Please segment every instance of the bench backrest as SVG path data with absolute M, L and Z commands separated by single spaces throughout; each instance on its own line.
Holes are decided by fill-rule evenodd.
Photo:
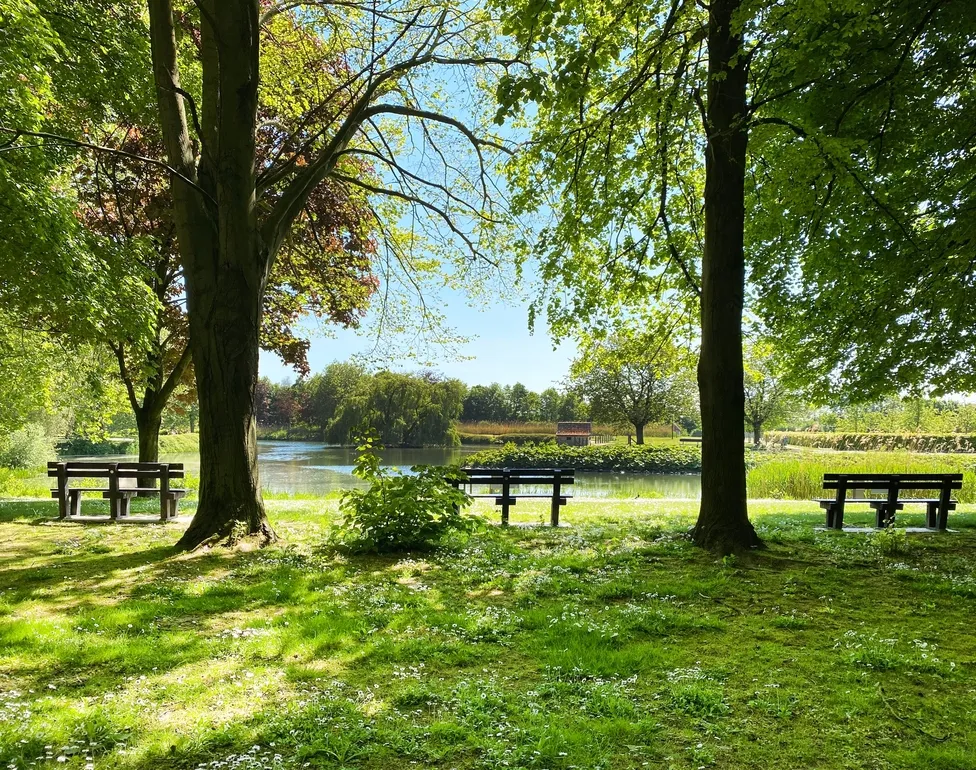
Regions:
M 573 484 L 575 479 L 575 469 L 529 469 L 507 468 L 462 468 L 462 472 L 466 475 L 468 484 L 502 484 L 506 481 L 511 484 L 529 485 L 534 484 L 553 484 L 558 480 L 560 484 Z
M 838 489 L 843 486 L 849 489 L 889 489 L 896 485 L 901 489 L 909 490 L 946 488 L 953 489 L 961 489 L 964 475 L 960 473 L 936 474 L 915 474 L 911 473 L 899 474 L 865 473 L 825 473 L 823 483 L 824 489 Z
M 102 462 L 88 461 L 68 461 L 63 463 L 49 462 L 47 473 L 48 477 L 58 477 L 62 474 L 59 465 L 64 467 L 63 475 L 67 478 L 108 478 L 114 470 L 119 479 L 158 478 L 183 479 L 185 476 L 183 463 Z

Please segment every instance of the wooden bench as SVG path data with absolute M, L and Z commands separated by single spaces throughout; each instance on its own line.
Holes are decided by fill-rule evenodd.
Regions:
M 457 488 L 464 486 L 468 487 L 470 496 L 476 498 L 494 499 L 496 505 L 501 506 L 501 522 L 503 526 L 508 526 L 510 508 L 521 498 L 551 499 L 550 522 L 553 527 L 559 526 L 559 508 L 566 505 L 571 495 L 564 494 L 563 487 L 574 484 L 576 471 L 568 469 L 462 468 L 466 481 L 459 480 L 451 483 Z M 512 487 L 552 487 L 552 492 L 547 494 L 531 493 L 514 493 Z M 490 488 L 487 492 L 472 494 L 472 489 L 477 486 Z M 498 492 L 491 491 L 491 487 L 500 488 Z
M 834 498 L 819 498 L 815 499 L 826 512 L 826 527 L 834 529 L 842 529 L 845 506 L 850 503 L 869 504 L 876 512 L 876 526 L 880 528 L 889 526 L 894 520 L 896 511 L 903 509 L 906 504 L 926 505 L 926 527 L 944 531 L 947 527 L 948 512 L 956 508 L 958 502 L 952 499 L 952 491 L 962 489 L 962 473 L 938 474 L 916 474 L 826 473 L 823 482 L 824 489 L 836 491 Z M 931 491 L 938 495 L 927 498 L 900 497 L 900 492 Z M 866 496 L 870 491 L 884 496 L 870 497 Z
M 50 492 L 59 502 L 59 519 L 66 519 L 81 515 L 81 498 L 84 493 L 101 493 L 102 497 L 109 500 L 109 516 L 112 521 L 129 517 L 132 497 L 141 494 L 158 495 L 160 500 L 160 520 L 165 521 L 176 516 L 179 500 L 186 495 L 186 489 L 172 489 L 170 481 L 184 478 L 183 463 L 93 462 L 48 462 L 48 476 L 57 479 L 57 488 Z M 71 479 L 106 479 L 106 484 L 98 486 L 71 486 Z M 154 481 L 160 482 L 158 487 L 152 485 Z

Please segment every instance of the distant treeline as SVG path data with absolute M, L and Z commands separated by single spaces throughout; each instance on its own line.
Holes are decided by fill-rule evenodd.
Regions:
M 468 387 L 465 383 L 427 371 L 411 374 L 382 371 L 373 374 L 352 363 L 333 363 L 322 372 L 291 385 L 275 384 L 266 378 L 259 380 L 257 396 L 257 417 L 261 437 L 318 440 L 338 444 L 352 444 L 363 427 L 370 426 L 384 444 L 394 446 L 423 446 L 456 445 L 460 440 L 456 430 L 456 421 L 529 422 L 550 422 L 586 419 L 588 407 L 578 396 L 551 388 L 536 394 L 519 383 L 504 387 L 498 384 Z

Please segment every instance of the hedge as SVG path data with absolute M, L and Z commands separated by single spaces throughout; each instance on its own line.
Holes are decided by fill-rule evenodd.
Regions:
M 793 432 L 766 432 L 766 441 L 780 442 L 785 438 L 788 444 L 798 446 L 845 451 L 881 451 L 904 450 L 927 453 L 976 453 L 976 436 L 965 434 L 907 434 L 861 433 Z
M 462 445 L 496 445 L 500 446 L 507 443 L 512 443 L 518 445 L 529 443 L 545 443 L 554 441 L 554 435 L 546 433 L 509 433 L 498 435 L 459 432 L 459 437 Z
M 516 445 L 510 442 L 501 448 L 481 451 L 465 458 L 464 465 L 470 467 L 571 468 L 581 471 L 628 472 L 639 473 L 696 473 L 701 471 L 701 452 L 699 446 L 624 445 L 618 444 L 578 447 L 549 443 Z

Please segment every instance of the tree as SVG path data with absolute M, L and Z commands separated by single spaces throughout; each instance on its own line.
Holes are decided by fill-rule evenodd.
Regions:
M 744 391 L 745 397 L 745 422 L 752 429 L 754 445 L 758 446 L 761 442 L 763 426 L 772 421 L 782 419 L 789 415 L 794 404 L 793 395 L 778 372 L 777 363 L 773 350 L 767 343 L 756 341 L 746 347 Z
M 355 442 L 364 430 L 373 431 L 386 446 L 423 446 L 453 444 L 456 440 L 453 423 L 461 414 L 465 386 L 460 381 L 427 375 L 414 375 L 382 371 L 373 376 L 360 379 L 355 388 L 338 406 L 335 419 L 330 423 L 328 438 L 335 443 L 346 444 Z
M 584 338 L 581 342 L 582 355 L 571 364 L 571 382 L 580 395 L 589 400 L 591 416 L 595 419 L 612 423 L 629 423 L 635 427 L 637 444 L 644 444 L 644 428 L 649 423 L 673 420 L 691 407 L 693 386 L 689 377 L 691 357 L 687 351 L 677 347 L 669 337 L 648 335 L 634 325 L 620 327 L 606 340 Z
M 505 3 L 506 25 L 524 49 L 553 66 L 504 81 L 499 93 L 502 116 L 529 102 L 537 116 L 528 150 L 510 167 L 520 212 L 554 212 L 553 223 L 545 227 L 531 257 L 541 258 L 545 294 L 540 299 L 557 334 L 568 333 L 582 324 L 606 325 L 608 316 L 626 314 L 655 296 L 701 306 L 699 381 L 703 434 L 702 502 L 693 537 L 698 544 L 723 552 L 760 545 L 747 513 L 742 422 L 744 405 L 741 324 L 745 297 L 745 241 L 770 253 L 769 280 L 791 290 L 793 270 L 776 259 L 775 221 L 746 219 L 746 197 L 768 201 L 787 230 L 812 220 L 827 233 L 837 233 L 863 207 L 886 208 L 861 175 L 864 141 L 885 144 L 889 85 L 939 13 L 947 20 L 968 13 L 966 3 L 951 0 L 911 1 L 840 0 L 829 3 L 765 3 L 752 0 L 719 0 L 705 4 L 678 0 L 601 3 L 577 1 Z M 802 179 L 814 154 L 831 170 L 815 193 L 822 199 L 836 190 L 854 204 L 839 217 L 810 217 Z M 831 130 L 850 105 L 858 117 L 858 140 L 832 141 Z M 920 99 L 919 114 L 938 108 L 938 100 Z M 789 249 L 802 250 L 807 241 L 793 231 Z M 831 298 L 825 295 L 819 309 L 829 315 Z M 867 100 L 880 109 L 858 109 Z M 954 104 L 956 92 L 942 92 Z
M 506 399 L 508 403 L 507 411 L 510 419 L 519 422 L 529 422 L 538 418 L 538 395 L 530 391 L 521 383 L 517 382 L 506 390 Z
M 849 402 L 870 402 L 887 395 L 908 391 L 940 393 L 971 390 L 976 382 L 972 342 L 976 324 L 971 288 L 976 247 L 974 232 L 976 157 L 971 150 L 976 121 L 972 108 L 976 23 L 971 4 L 957 0 L 927 0 L 923 2 L 843 3 L 844 11 L 830 19 L 850 43 L 819 42 L 830 53 L 805 60 L 798 57 L 796 39 L 784 40 L 787 55 L 795 56 L 798 79 L 831 78 L 833 87 L 806 94 L 800 90 L 782 99 L 776 119 L 761 128 L 768 164 L 753 176 L 755 232 L 749 247 L 756 257 L 757 307 L 780 340 L 791 377 L 824 403 L 836 402 L 839 393 Z M 788 183 L 792 192 L 788 197 L 777 194 Z
M 464 400 L 462 419 L 466 421 L 491 421 L 498 422 L 510 420 L 509 402 L 503 389 L 498 383 L 493 383 L 489 386 L 474 385 L 470 388 Z
M 172 201 L 167 178 L 159 167 L 147 167 L 132 157 L 159 154 L 162 146 L 152 138 L 152 129 L 117 123 L 109 128 L 101 146 L 115 146 L 127 155 L 97 155 L 87 158 L 74 175 L 80 194 L 80 213 L 88 229 L 114 241 L 129 254 L 157 302 L 149 341 L 110 336 L 101 340 L 112 349 L 136 420 L 140 462 L 157 462 L 162 414 L 179 387 L 187 388 L 192 379 L 183 269 L 177 247 Z M 263 349 L 272 350 L 303 374 L 307 373 L 307 340 L 292 330 L 299 315 L 310 314 L 347 327 L 356 326 L 377 284 L 369 266 L 376 244 L 368 235 L 368 211 L 361 199 L 347 197 L 341 188 L 326 183 L 309 201 L 272 272 L 265 295 L 260 339 Z M 292 126 L 297 118 L 262 102 L 261 113 L 282 128 Z M 260 145 L 259 159 L 273 148 Z
M 357 364 L 346 362 L 334 362 L 328 365 L 323 373 L 315 375 L 307 381 L 308 398 L 306 404 L 306 409 L 302 416 L 303 422 L 315 427 L 321 434 L 323 438 L 327 435 L 331 422 L 335 419 L 340 407 L 356 390 L 359 384 L 367 375 L 364 369 Z
M 200 404 L 201 486 L 196 515 L 178 544 L 185 549 L 219 540 L 240 529 L 271 541 L 275 536 L 265 514 L 257 471 L 254 419 L 258 353 L 265 295 L 277 259 L 309 202 L 326 181 L 371 195 L 371 219 L 383 236 L 386 258 L 403 264 L 406 273 L 425 262 L 411 253 L 435 239 L 450 253 L 491 268 L 487 231 L 501 220 L 480 177 L 501 145 L 460 121 L 451 85 L 471 73 L 470 85 L 498 76 L 491 70 L 518 64 L 487 49 L 493 38 L 492 19 L 482 11 L 446 4 L 412 4 L 407 0 L 389 9 L 356 3 L 355 12 L 325 4 L 263 4 L 256 0 L 228 3 L 204 0 L 177 11 L 171 0 L 148 0 L 149 35 L 159 125 L 170 181 L 176 231 L 186 290 L 190 344 Z M 335 88 L 305 90 L 300 79 L 278 84 L 281 95 L 298 103 L 302 117 L 295 130 L 280 130 L 260 116 L 261 52 L 271 26 L 284 17 L 302 34 L 288 54 L 311 68 L 334 67 L 339 74 Z M 401 204 L 414 208 L 417 225 L 402 234 L 395 227 L 402 215 Z M 363 160 L 383 166 L 381 182 L 361 173 Z M 411 164 L 405 160 L 411 145 L 423 144 L 428 152 Z M 7 125 L 2 127 L 16 138 L 44 133 Z M 275 149 L 259 162 L 258 145 L 268 136 Z M 468 148 L 470 163 L 462 165 L 451 143 Z M 69 136 L 51 141 L 78 141 Z
M 563 397 L 556 388 L 548 388 L 540 394 L 539 419 L 544 422 L 555 422 L 559 420 L 559 409 Z

